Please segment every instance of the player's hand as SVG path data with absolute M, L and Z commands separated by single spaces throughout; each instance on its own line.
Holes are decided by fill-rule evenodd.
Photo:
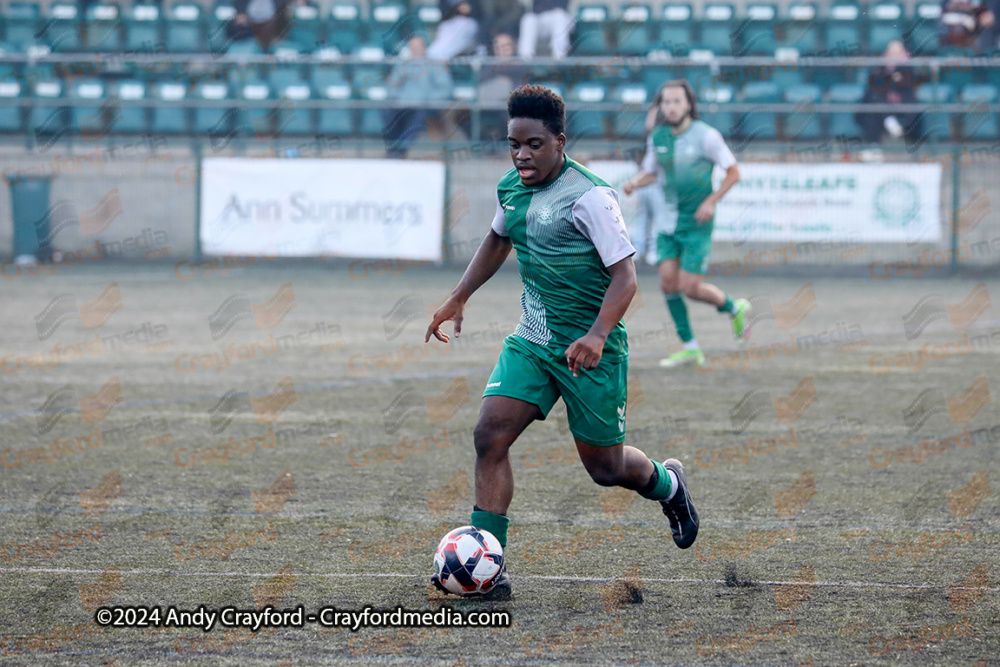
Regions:
M 578 377 L 580 369 L 587 370 L 592 370 L 598 366 L 603 353 L 604 340 L 596 334 L 589 333 L 575 341 L 568 347 L 565 353 L 569 368 L 574 377 Z
M 450 320 L 454 321 L 454 333 L 457 339 L 460 335 L 462 323 L 464 318 L 463 314 L 465 301 L 453 294 L 435 313 L 425 335 L 425 344 L 433 334 L 439 341 L 447 343 L 450 339 L 448 335 L 440 330 L 440 325 L 444 322 Z
M 707 200 L 704 200 L 695 212 L 695 218 L 698 223 L 703 223 L 711 220 L 714 215 L 715 207 L 714 203 Z
M 636 189 L 631 180 L 627 180 L 624 184 L 622 189 L 626 195 L 631 195 Z

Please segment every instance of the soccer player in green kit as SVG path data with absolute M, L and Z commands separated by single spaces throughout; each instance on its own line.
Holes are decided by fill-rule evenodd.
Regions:
M 455 337 L 461 334 L 464 306 L 473 293 L 496 273 L 514 247 L 523 285 L 522 316 L 516 331 L 505 339 L 497 364 L 488 381 L 475 431 L 475 501 L 470 524 L 493 533 L 506 549 L 509 507 L 514 487 L 509 448 L 532 421 L 544 419 L 560 396 L 566 404 L 570 428 L 581 460 L 593 480 L 601 486 L 621 486 L 660 503 L 677 546 L 688 549 L 695 541 L 699 518 L 688 492 L 683 465 L 675 459 L 654 462 L 638 449 L 624 445 L 627 397 L 628 341 L 622 318 L 637 288 L 632 246 L 620 211 L 617 193 L 605 182 L 565 154 L 565 110 L 562 98 L 546 87 L 527 85 L 513 91 L 508 100 L 508 139 L 514 167 L 498 183 L 496 211 L 491 228 L 456 288 L 434 315 L 425 335 L 447 343 L 450 337 L 439 328 L 444 321 L 453 320 Z M 510 596 L 510 580 L 505 570 L 491 597 L 500 598 Z
M 660 181 L 666 200 L 666 219 L 658 221 L 656 239 L 661 288 L 684 349 L 660 361 L 660 366 L 671 367 L 691 363 L 704 364 L 706 358 L 692 332 L 684 296 L 716 306 L 719 312 L 730 314 L 734 336 L 741 342 L 750 334 L 746 317 L 751 305 L 744 299 L 733 300 L 718 287 L 702 281 L 710 251 L 715 209 L 715 205 L 740 178 L 735 157 L 725 143 L 720 132 L 698 119 L 696 98 L 690 84 L 684 80 L 671 80 L 663 85 L 651 110 L 659 119 L 647 140 L 647 150 L 640 173 L 624 184 L 623 191 L 629 196 L 638 188 Z M 724 169 L 726 174 L 718 190 L 713 192 L 711 175 L 714 165 Z

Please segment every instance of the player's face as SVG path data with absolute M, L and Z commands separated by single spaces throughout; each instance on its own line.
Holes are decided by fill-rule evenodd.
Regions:
M 547 129 L 541 120 L 530 118 L 514 118 L 508 122 L 508 138 L 512 161 L 524 185 L 536 185 L 544 183 L 557 176 L 563 164 L 563 154 L 566 138 L 562 133 L 555 135 Z
M 682 124 L 690 113 L 691 109 L 683 88 L 672 86 L 664 89 L 661 94 L 660 109 L 667 123 L 672 126 L 676 126 Z

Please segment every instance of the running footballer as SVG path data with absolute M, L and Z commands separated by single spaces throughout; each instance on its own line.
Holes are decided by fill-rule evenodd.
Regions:
M 628 360 L 627 333 L 622 319 L 637 288 L 633 246 L 628 237 L 615 189 L 565 154 L 565 106 L 560 96 L 543 86 L 525 85 L 512 92 L 508 101 L 508 139 L 514 167 L 498 183 L 496 213 L 488 234 L 450 297 L 435 313 L 425 335 L 447 343 L 450 337 L 439 329 L 442 322 L 453 320 L 455 337 L 461 334 L 464 306 L 473 293 L 496 273 L 514 247 L 523 286 L 521 323 L 505 340 L 497 363 L 487 383 L 474 436 L 476 454 L 475 499 L 470 524 L 493 533 L 505 548 L 514 483 L 509 449 L 532 420 L 544 420 L 560 396 L 566 404 L 570 429 L 584 466 L 597 485 L 625 487 L 661 504 L 677 547 L 689 548 L 698 533 L 698 516 L 687 489 L 683 466 L 678 460 L 653 461 L 636 448 L 625 445 Z M 505 571 L 490 597 L 510 596 L 511 582 Z

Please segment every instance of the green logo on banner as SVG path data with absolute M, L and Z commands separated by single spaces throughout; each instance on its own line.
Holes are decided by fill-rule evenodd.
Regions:
M 921 207 L 919 190 L 911 181 L 894 178 L 883 183 L 877 188 L 874 198 L 875 217 L 882 224 L 894 227 L 906 227 L 917 218 Z

